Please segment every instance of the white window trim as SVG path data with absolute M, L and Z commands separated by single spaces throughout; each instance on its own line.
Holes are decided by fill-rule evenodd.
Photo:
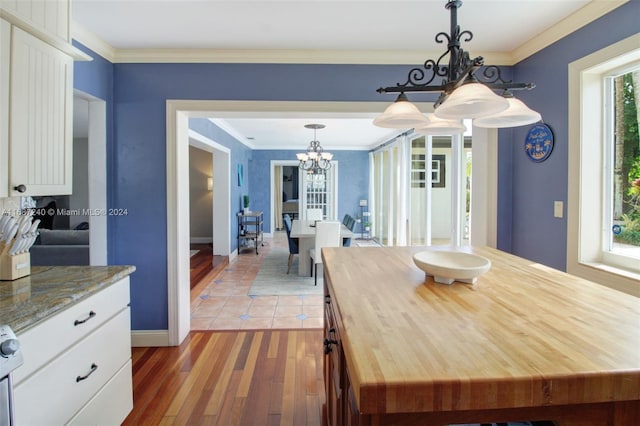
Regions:
M 604 264 L 602 259 L 603 235 L 603 199 L 605 192 L 600 173 L 593 173 L 594 167 L 598 170 L 602 169 L 604 151 L 602 142 L 604 121 L 601 107 L 605 91 L 603 86 L 604 78 L 610 71 L 626 64 L 640 60 L 640 33 L 607 47 L 569 64 L 569 101 L 568 134 L 569 139 L 567 225 L 567 272 L 640 297 L 640 273 Z

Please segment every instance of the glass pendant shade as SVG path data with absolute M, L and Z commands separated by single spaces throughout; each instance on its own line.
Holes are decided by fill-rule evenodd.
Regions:
M 423 126 L 428 123 L 427 119 L 424 114 L 421 113 L 415 105 L 408 101 L 407 97 L 402 92 L 393 104 L 392 104 L 385 110 L 383 114 L 377 117 L 373 121 L 374 125 L 385 128 L 393 128 L 402 129 L 413 128 Z
M 429 123 L 428 125 L 415 128 L 415 132 L 418 134 L 437 136 L 442 136 L 462 134 L 467 130 L 461 120 L 448 120 L 439 118 L 434 115 L 430 115 L 428 118 Z
M 333 156 L 333 154 L 325 152 L 324 151 L 321 155 L 321 158 L 328 161 L 332 160 Z
M 509 103 L 509 106 L 506 110 L 496 114 L 476 118 L 473 123 L 476 127 L 493 128 L 516 127 L 535 123 L 541 120 L 541 114 L 528 108 L 523 102 L 513 97 L 506 98 Z
M 486 86 L 480 83 L 466 83 L 454 90 L 449 96 L 435 111 L 435 115 L 440 118 L 449 119 L 475 118 L 487 115 L 496 114 L 507 109 L 509 105 L 508 101 L 504 98 L 496 94 Z

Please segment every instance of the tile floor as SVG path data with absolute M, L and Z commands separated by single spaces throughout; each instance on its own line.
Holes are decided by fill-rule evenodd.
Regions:
M 259 256 L 248 252 L 238 255 L 225 270 L 213 278 L 191 305 L 191 330 L 279 329 L 323 328 L 323 296 L 248 296 L 248 292 L 266 254 L 273 247 L 287 247 L 286 234 L 281 230 L 269 238 L 265 238 L 265 246 L 261 247 Z

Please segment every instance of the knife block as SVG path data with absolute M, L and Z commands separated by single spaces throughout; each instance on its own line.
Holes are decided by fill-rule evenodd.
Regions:
M 0 255 L 0 280 L 14 280 L 30 275 L 30 253 L 26 252 L 12 256 L 9 256 L 7 252 Z

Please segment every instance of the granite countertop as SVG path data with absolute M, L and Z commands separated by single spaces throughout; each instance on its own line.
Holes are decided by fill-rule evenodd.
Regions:
M 23 332 L 50 316 L 59 312 L 109 286 L 124 278 L 134 272 L 136 268 L 132 266 L 45 266 L 31 268 L 31 275 L 12 281 L 0 281 L 0 324 L 8 324 L 16 334 Z

